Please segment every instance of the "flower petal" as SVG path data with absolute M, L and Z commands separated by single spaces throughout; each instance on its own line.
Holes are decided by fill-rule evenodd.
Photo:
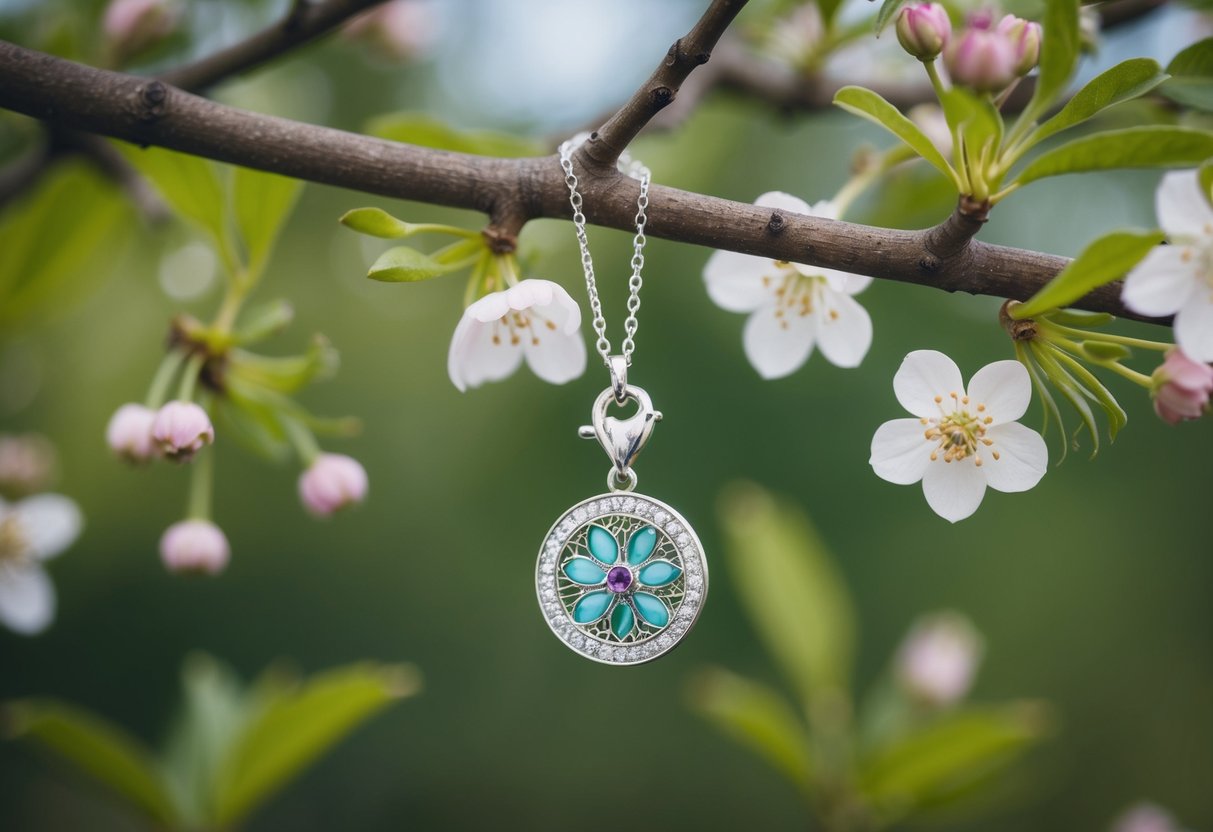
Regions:
M 963 381 L 957 365 L 944 353 L 932 350 L 916 350 L 906 356 L 894 377 L 894 390 L 899 403 L 909 412 L 918 417 L 931 417 L 940 415 L 941 405 L 946 412 L 951 412 L 950 394 L 964 395 Z M 935 401 L 937 396 L 943 397 L 942 404 Z
M 655 560 L 639 570 L 637 577 L 638 581 L 645 586 L 656 587 L 668 585 L 677 579 L 682 573 L 681 569 L 668 561 L 660 560 Z
M 1213 290 L 1206 288 L 1188 302 L 1176 315 L 1174 326 L 1176 342 L 1187 356 L 1196 361 L 1207 363 L 1213 362 Z
M 579 624 L 590 624 L 602 618 L 610 606 L 615 594 L 608 591 L 596 591 L 582 596 L 575 604 L 573 610 L 573 620 Z
M 849 295 L 834 291 L 823 284 L 818 294 L 816 311 L 817 323 L 817 345 L 823 356 L 835 366 L 846 368 L 858 367 L 866 355 L 872 340 L 872 324 L 868 312 Z
M 581 324 L 581 312 L 578 304 L 560 284 L 547 280 L 531 278 L 524 280 L 507 291 L 512 308 L 521 310 L 533 307 L 544 318 L 553 322 L 560 333 L 569 334 L 577 332 Z M 514 306 L 515 303 L 527 303 L 527 306 Z
M 513 343 L 507 330 L 494 320 L 488 323 L 477 320 L 471 313 L 474 304 L 465 313 L 458 325 L 453 336 L 448 356 L 448 374 L 454 386 L 462 392 L 480 385 L 487 381 L 495 381 L 510 376 L 522 362 L 523 354 L 521 344 Z
M 925 429 L 919 419 L 896 419 L 884 423 L 877 430 L 872 439 L 870 463 L 875 473 L 884 480 L 901 485 L 909 485 L 921 480 L 930 462 L 930 455 L 933 445 L 924 436 Z
M 16 520 L 21 534 L 29 548 L 29 554 L 40 561 L 52 558 L 67 548 L 79 535 L 83 525 L 83 517 L 75 502 L 68 498 L 57 494 L 43 494 L 24 499 L 11 507 L 10 517 Z
M 579 330 L 569 334 L 546 330 L 542 323 L 536 323 L 533 337 L 528 340 L 528 334 L 523 335 L 523 348 L 528 365 L 538 378 L 552 384 L 563 384 L 582 376 L 586 367 L 586 347 Z
M 1015 422 L 995 426 L 988 431 L 986 436 L 993 442 L 988 451 L 982 450 L 981 455 L 983 462 L 982 470 L 989 486 L 1001 492 L 1019 492 L 1029 490 L 1037 484 L 1047 471 L 1048 461 L 1048 451 L 1046 443 L 1039 433 L 1028 427 Z M 996 460 L 991 453 L 996 451 L 999 455 Z
M 986 479 L 982 469 L 976 466 L 972 457 L 949 463 L 941 459 L 928 466 L 923 478 L 923 491 L 929 506 L 940 516 L 953 523 L 972 515 L 981 503 L 986 487 Z
M 986 365 L 973 376 L 968 387 L 969 409 L 970 414 L 978 415 L 976 408 L 984 405 L 984 413 L 993 419 L 992 425 L 1014 422 L 1023 416 L 1030 404 L 1032 393 L 1031 379 L 1025 367 L 1017 360 L 1002 360 Z
M 1213 209 L 1205 196 L 1201 194 L 1197 170 L 1188 170 L 1167 173 L 1163 177 L 1156 193 L 1156 208 L 1159 224 L 1172 238 L 1196 238 L 1213 236 Z
M 759 196 L 754 202 L 755 206 L 767 208 L 812 216 L 816 215 L 813 208 L 805 201 L 793 195 L 780 191 L 770 191 Z M 824 206 L 830 204 L 824 200 L 819 206 Z
M 747 320 L 743 334 L 743 344 L 748 360 L 764 379 L 775 379 L 789 375 L 803 365 L 811 353 L 815 337 L 813 315 L 801 315 L 798 311 L 777 315 L 777 308 L 773 305 L 756 310 Z
M 642 619 L 652 626 L 660 628 L 668 624 L 670 617 L 670 612 L 664 601 L 652 594 L 640 592 L 635 592 L 632 597 L 633 603 Z
M 728 311 L 737 312 L 750 312 L 773 300 L 772 288 L 768 284 L 769 280 L 782 280 L 781 267 L 769 259 L 722 250 L 714 252 L 705 265 L 704 272 L 705 285 L 709 296 L 716 305 Z
M 1176 313 L 1198 289 L 1201 281 L 1198 265 L 1200 260 L 1199 253 L 1190 246 L 1176 245 L 1157 246 L 1129 272 L 1122 290 L 1122 300 L 1132 310 L 1142 315 L 1162 316 Z
M 0 565 L 0 621 L 14 631 L 26 635 L 33 635 L 45 629 L 53 619 L 56 605 L 54 588 L 48 576 L 41 567 L 34 565 L 17 567 Z
M 626 603 L 622 603 L 617 604 L 611 616 L 611 627 L 612 631 L 617 638 L 622 639 L 626 637 L 632 630 L 635 624 L 635 616 L 630 606 Z
M 600 584 L 606 580 L 606 573 L 596 565 L 591 559 L 578 557 L 570 560 L 564 565 L 563 570 L 570 579 L 579 584 L 589 586 Z
M 613 534 L 601 526 L 595 524 L 590 526 L 587 537 L 587 543 L 589 551 L 598 561 L 609 566 L 613 565 L 619 560 L 619 545 Z
M 637 565 L 646 561 L 655 549 L 658 538 L 656 528 L 646 525 L 632 533 L 627 544 L 627 562 L 632 565 Z

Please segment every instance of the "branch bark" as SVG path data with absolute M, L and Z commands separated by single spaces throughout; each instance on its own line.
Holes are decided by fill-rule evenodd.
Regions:
M 567 192 L 557 158 L 499 159 L 421 148 L 241 110 L 201 98 L 158 82 L 87 67 L 0 41 L 0 105 L 63 127 L 99 133 L 142 145 L 156 145 L 225 162 L 373 194 L 479 211 L 513 225 L 520 218 L 569 218 Z M 1026 300 L 1065 266 L 1069 259 L 1039 252 L 991 245 L 970 238 L 980 224 L 956 220 L 925 231 L 893 230 L 791 214 L 656 185 L 651 189 L 648 234 L 666 239 L 956 291 Z M 597 225 L 627 230 L 632 228 L 638 185 L 621 174 L 604 174 L 583 180 L 586 219 Z M 1159 323 L 1130 312 L 1120 302 L 1118 284 L 1107 285 L 1080 300 L 1076 307 Z

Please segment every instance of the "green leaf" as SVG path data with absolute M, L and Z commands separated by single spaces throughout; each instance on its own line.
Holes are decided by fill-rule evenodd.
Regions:
M 860 762 L 858 784 L 860 791 L 888 821 L 912 814 L 916 808 L 926 805 L 938 806 L 951 793 L 964 794 L 972 781 L 1011 763 L 1045 735 L 1047 719 L 1041 705 L 1016 703 L 999 707 L 969 708 L 944 715 L 935 722 L 908 735 L 879 750 Z
M 1092 409 L 1088 403 L 1086 394 L 1076 380 L 1066 371 L 1057 358 L 1062 353 L 1050 344 L 1035 340 L 1031 344 L 1032 354 L 1043 375 L 1062 395 L 1079 414 L 1083 424 L 1074 431 L 1073 446 L 1077 449 L 1076 438 L 1082 427 L 1086 428 L 1092 439 L 1093 446 L 1091 458 L 1097 456 L 1100 446 L 1100 433 Z
M 946 176 L 955 181 L 956 175 L 947 161 L 921 129 L 877 93 L 863 87 L 848 86 L 839 90 L 834 97 L 834 104 L 847 111 L 876 123 L 891 132 Z
M 419 673 L 412 666 L 360 664 L 328 671 L 312 677 L 296 690 L 272 697 L 252 720 L 236 742 L 222 769 L 222 776 L 215 793 L 215 825 L 222 827 L 233 826 L 299 773 L 362 723 L 397 700 L 418 693 L 421 684 Z
M 1213 79 L 1202 77 L 1173 77 L 1159 87 L 1159 92 L 1173 101 L 1186 107 L 1207 112 L 1213 111 Z
M 462 267 L 462 263 L 443 263 L 423 253 L 411 248 L 401 246 L 389 249 L 379 256 L 368 272 L 368 278 L 385 282 L 415 282 L 434 278 L 454 271 Z
M 339 353 L 323 335 L 316 334 L 313 338 L 307 352 L 299 355 L 280 357 L 265 356 L 239 349 L 230 351 L 229 373 L 248 383 L 280 393 L 293 393 L 310 383 L 332 377 L 339 365 Z
M 1042 178 L 1072 173 L 1124 168 L 1181 167 L 1196 165 L 1213 156 L 1213 133 L 1188 128 L 1167 126 L 1150 126 L 1103 132 L 1077 139 L 1039 155 L 1014 178 L 1020 186 Z
M 724 670 L 713 668 L 705 671 L 691 682 L 690 703 L 693 709 L 739 743 L 751 749 L 795 784 L 806 791 L 810 789 L 812 768 L 809 750 L 810 740 L 803 722 L 785 698 L 764 685 Z
M 888 24 L 896 15 L 900 9 L 909 0 L 883 0 L 875 19 L 875 32 L 879 36 Z
M 373 207 L 364 207 L 350 210 L 339 219 L 340 223 L 360 233 L 383 238 L 400 238 L 407 237 L 410 233 L 411 224 L 398 219 L 379 208 Z
M 1029 121 L 1035 121 L 1050 107 L 1065 90 L 1072 76 L 1080 54 L 1080 43 L 1077 0 L 1047 0 L 1043 22 L 1043 36 L 1039 71 L 1033 95 L 1021 117 Z
M 70 762 L 128 803 L 160 824 L 175 826 L 179 824 L 180 813 L 148 750 L 121 728 L 95 715 L 68 704 L 52 700 L 35 699 L 15 702 L 6 707 L 14 735 L 31 739 Z
M 1003 128 L 1002 116 L 988 96 L 979 96 L 965 89 L 957 87 L 945 92 L 941 99 L 941 104 L 950 128 L 959 132 L 964 139 L 969 157 L 976 163 L 984 155 L 988 158 L 994 158 L 1001 143 Z
M 538 140 L 519 137 L 504 133 L 491 131 L 466 131 L 453 128 L 440 120 L 425 114 L 409 112 L 382 115 L 372 119 L 365 130 L 371 135 L 386 139 L 420 146 L 492 157 L 522 157 L 543 155 L 548 151 Z
M 255 276 L 260 273 L 271 253 L 280 231 L 295 205 L 304 184 L 298 180 L 237 166 L 233 175 L 233 198 L 236 221 L 247 249 L 250 270 Z
M 225 222 L 223 190 L 215 165 L 203 158 L 156 147 L 139 148 L 119 141 L 117 145 L 127 159 L 149 180 L 175 213 L 195 224 L 222 244 L 228 240 L 228 230 Z
M 741 483 L 728 488 L 719 501 L 726 556 L 746 612 L 768 650 L 806 702 L 831 702 L 847 693 L 853 657 L 854 616 L 849 595 L 823 542 L 803 512 L 779 501 L 757 485 Z
M 1093 328 L 1105 325 L 1115 320 L 1114 316 L 1109 313 L 1101 312 L 1092 312 L 1074 309 L 1060 309 L 1052 312 L 1045 313 L 1044 317 L 1048 320 L 1064 326 L 1068 326 L 1084 328 Z
M 111 269 L 114 246 L 122 240 L 131 212 L 120 192 L 92 168 L 81 162 L 66 162 L 54 167 L 30 193 L 8 205 L 0 216 L 0 330 L 30 324 L 61 311 L 86 294 L 87 287 L 98 285 Z
M 260 389 L 236 377 L 225 378 L 226 395 L 218 400 L 218 412 L 226 431 L 249 450 L 270 461 L 279 462 L 286 460 L 291 455 L 292 449 L 276 409 L 259 396 Z
M 1042 437 L 1047 437 L 1049 426 L 1052 421 L 1056 421 L 1061 438 L 1061 454 L 1055 465 L 1060 465 L 1068 455 L 1069 445 L 1066 439 L 1066 430 L 1061 411 L 1046 382 L 1043 370 L 1039 365 L 1031 348 L 1031 342 L 1016 341 L 1014 345 L 1017 358 L 1028 370 L 1042 406 L 1043 414 L 1041 432 Z
M 1200 166 L 1198 173 L 1198 179 L 1202 194 L 1207 202 L 1213 208 L 1213 161 L 1207 161 Z
M 1104 236 L 1091 243 L 1055 277 L 1027 301 L 1013 308 L 1009 313 L 1016 319 L 1030 318 L 1069 305 L 1093 290 L 1123 276 L 1163 240 L 1165 235 L 1161 231 L 1151 232 L 1117 231 Z
M 1155 61 L 1147 58 L 1135 58 L 1120 63 L 1097 76 L 1076 93 L 1057 114 L 1043 123 L 1032 137 L 1032 144 L 1086 121 L 1108 107 L 1139 97 L 1153 89 L 1168 78 Z
M 284 299 L 277 299 L 252 306 L 240 316 L 239 323 L 234 332 L 233 342 L 239 344 L 249 344 L 258 342 L 282 332 L 294 319 L 294 310 L 292 305 Z
M 1168 65 L 1166 71 L 1173 76 L 1213 77 L 1213 38 L 1206 38 L 1181 50 Z
M 1118 433 L 1127 423 L 1127 415 L 1113 395 L 1099 379 L 1087 368 L 1076 359 L 1064 351 L 1056 349 L 1055 354 L 1058 361 L 1069 369 L 1079 386 L 1080 392 L 1088 399 L 1103 409 L 1108 419 L 1108 431 L 1110 441 L 1114 441 Z
M 1094 361 L 1119 361 L 1131 357 L 1132 353 L 1128 347 L 1118 343 L 1096 340 L 1083 340 L 1080 345 L 1084 356 Z

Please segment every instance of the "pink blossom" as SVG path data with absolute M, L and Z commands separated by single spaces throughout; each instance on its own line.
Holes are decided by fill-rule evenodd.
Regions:
M 932 615 L 917 622 L 906 637 L 898 651 L 895 664 L 896 678 L 906 690 L 919 699 L 936 706 L 946 706 L 954 704 L 963 698 L 970 688 L 978 666 L 982 649 L 981 637 L 968 619 L 960 614 L 944 612 Z
M 176 26 L 178 15 L 172 4 L 166 0 L 112 0 L 105 10 L 102 24 L 103 30 L 112 47 L 123 59 L 146 49 L 170 34 Z
M 952 32 L 951 22 L 945 8 L 937 3 L 920 3 L 904 7 L 899 14 L 896 25 L 896 31 L 899 42 L 907 52 L 922 61 L 932 61 L 938 56 L 950 39 Z
M 346 455 L 327 453 L 321 453 L 300 476 L 298 486 L 301 500 L 306 509 L 315 516 L 329 516 L 339 509 L 364 500 L 368 489 L 368 480 L 366 471 L 358 461 Z
M 1019 60 L 1016 45 L 1006 33 L 990 28 L 985 18 L 973 18 L 969 25 L 959 36 L 950 39 L 944 50 L 944 62 L 951 79 L 958 85 L 968 87 L 979 92 L 997 92 L 1008 86 L 1015 78 Z
M 207 520 L 193 519 L 179 522 L 169 527 L 160 539 L 160 555 L 165 566 L 170 572 L 214 575 L 224 570 L 230 558 L 230 546 L 223 532 L 213 523 Z
M 1210 395 L 1213 391 L 1213 367 L 1191 359 L 1178 347 L 1168 353 L 1164 362 L 1154 373 L 1154 404 L 1157 415 L 1168 423 L 1174 425 L 1182 421 L 1199 418 L 1209 407 Z
M 21 435 L 0 435 L 0 494 L 12 496 L 35 493 L 45 488 L 53 478 L 56 466 L 56 455 L 54 447 L 44 436 L 32 433 Z
M 182 462 L 189 461 L 203 447 L 213 442 L 214 432 L 212 424 L 205 410 L 197 404 L 183 401 L 171 401 L 163 406 L 156 415 L 152 428 L 152 440 L 166 457 Z
M 112 451 L 127 461 L 136 463 L 145 462 L 153 457 L 156 451 L 152 436 L 153 425 L 157 417 L 157 411 L 135 403 L 127 403 L 119 407 L 112 416 L 106 428 L 106 439 Z
M 433 11 L 427 4 L 416 0 L 391 0 L 353 19 L 345 28 L 345 35 L 360 39 L 390 60 L 401 62 L 413 59 L 425 53 L 433 43 L 437 29 Z
M 999 21 L 996 31 L 1006 35 L 1014 46 L 1017 59 L 1015 71 L 1018 76 L 1027 75 L 1039 63 L 1042 35 L 1042 29 L 1039 23 L 1025 20 L 1009 13 Z

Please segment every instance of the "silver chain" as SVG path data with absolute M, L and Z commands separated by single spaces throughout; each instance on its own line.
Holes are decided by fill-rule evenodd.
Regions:
M 560 161 L 570 195 L 573 217 L 593 320 L 593 329 L 597 335 L 596 350 L 610 367 L 611 345 L 606 335 L 606 324 L 599 295 L 586 232 L 586 219 L 582 211 L 582 197 L 577 189 L 578 179 L 573 170 L 572 153 L 584 141 L 585 135 L 580 135 L 563 143 L 559 149 Z M 633 240 L 632 273 L 629 280 L 628 316 L 624 323 L 625 337 L 622 346 L 622 354 L 629 367 L 635 347 L 634 339 L 638 326 L 637 315 L 641 304 L 639 294 L 643 284 L 642 271 L 645 262 L 643 251 L 647 239 L 645 233 L 651 171 L 638 160 L 633 160 L 626 152 L 619 158 L 618 167 L 629 176 L 640 180 L 640 188 L 635 219 L 636 233 Z

